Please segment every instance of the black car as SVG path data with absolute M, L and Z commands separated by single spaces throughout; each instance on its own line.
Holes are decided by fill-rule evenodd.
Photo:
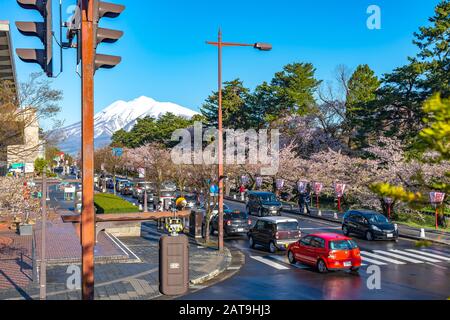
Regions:
M 248 215 L 256 215 L 260 217 L 269 216 L 281 216 L 282 204 L 273 193 L 269 192 L 256 192 L 252 191 L 248 193 L 248 200 L 246 208 Z
M 249 220 L 248 216 L 245 212 L 237 211 L 224 211 L 224 236 L 226 237 L 232 235 L 246 235 L 248 232 L 252 222 Z M 218 214 L 215 214 L 212 218 L 210 222 L 210 234 L 215 234 L 213 233 L 219 230 L 218 224 L 219 224 Z
M 301 233 L 298 221 L 296 219 L 280 217 L 265 217 L 258 220 L 253 228 L 250 229 L 248 234 L 250 247 L 255 249 L 255 245 L 261 245 L 269 249 L 270 253 L 275 253 L 278 249 L 283 250 L 287 249 L 289 245 L 298 241 L 301 237 Z
M 130 182 L 129 183 L 125 183 L 122 188 L 120 192 L 121 195 L 132 195 L 133 193 L 133 188 L 134 184 Z
M 392 240 L 397 241 L 399 236 L 397 225 L 391 222 L 383 215 L 374 211 L 364 210 L 350 210 L 344 215 L 342 228 L 344 235 L 347 236 L 352 233 L 363 237 L 369 241 L 380 239 L 381 240 Z

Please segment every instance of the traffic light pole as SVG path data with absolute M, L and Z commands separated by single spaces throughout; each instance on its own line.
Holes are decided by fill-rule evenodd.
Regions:
M 42 216 L 41 223 L 42 221 L 41 232 L 41 252 L 40 275 L 40 300 L 46 300 L 47 295 L 46 292 L 46 281 L 47 283 L 46 276 L 46 237 L 47 215 L 47 199 L 48 195 L 47 184 L 47 178 L 46 173 L 47 167 L 45 167 L 43 171 L 42 178 L 42 195 L 41 193 Z
M 82 296 L 83 300 L 94 300 L 94 257 L 95 235 L 94 187 L 94 69 L 94 30 L 93 26 L 94 6 L 94 0 L 82 0 L 81 42 L 82 44 L 81 52 L 82 56 L 82 183 L 83 187 L 81 225 L 82 265 Z
M 223 160 L 224 156 L 223 149 L 223 124 L 222 101 L 222 33 L 219 29 L 218 40 L 218 181 L 219 195 L 218 199 L 219 205 L 218 215 L 219 220 L 218 223 L 218 249 L 221 253 L 224 248 L 224 233 L 223 226 L 224 206 L 223 181 L 224 165 Z

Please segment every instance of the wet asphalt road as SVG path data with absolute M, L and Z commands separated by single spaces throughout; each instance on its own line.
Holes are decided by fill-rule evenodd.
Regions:
M 363 251 L 367 253 L 371 262 L 363 261 L 367 265 L 362 267 L 358 274 L 342 271 L 320 274 L 312 268 L 299 264 L 294 266 L 290 265 L 286 257 L 286 253 L 270 254 L 263 248 L 250 249 L 246 238 L 227 239 L 227 245 L 238 248 L 246 255 L 246 263 L 234 277 L 217 284 L 181 298 L 185 300 L 336 300 L 358 299 L 371 300 L 400 299 L 442 300 L 450 297 L 450 247 L 446 246 L 436 245 L 426 248 L 416 248 L 414 241 L 400 239 L 398 243 L 381 241 L 371 242 L 353 237 Z M 289 214 L 283 215 L 299 219 L 303 235 L 319 232 L 333 232 L 342 233 L 340 226 L 329 222 L 305 218 Z M 379 264 L 381 279 L 381 289 L 369 290 L 367 283 L 372 274 L 367 274 L 367 269 L 374 261 Z M 239 203 L 226 202 L 233 209 L 245 210 L 244 205 Z M 395 252 L 389 250 L 401 250 Z
M 414 240 L 400 239 L 397 243 L 388 241 L 379 241 L 371 242 L 354 237 L 362 252 L 367 252 L 370 262 L 363 261 L 364 265 L 357 274 L 345 271 L 338 271 L 320 274 L 313 268 L 300 264 L 290 265 L 284 252 L 270 254 L 265 248 L 259 247 L 252 249 L 248 246 L 248 241 L 245 236 L 226 239 L 226 245 L 240 249 L 245 255 L 245 264 L 237 274 L 231 278 L 182 297 L 179 300 L 417 300 L 444 300 L 450 298 L 450 246 L 435 245 L 425 248 L 416 248 Z M 299 219 L 302 235 L 320 232 L 333 232 L 342 234 L 340 225 L 325 221 L 283 213 L 284 216 Z M 370 290 L 367 284 L 372 275 L 367 272 L 369 266 L 374 265 L 373 261 L 379 265 L 381 278 L 381 289 Z M 241 203 L 226 201 L 227 205 L 232 209 L 245 211 L 245 205 Z M 127 196 L 122 197 L 128 201 L 137 204 L 137 199 Z M 252 216 L 253 224 L 258 219 Z M 389 250 L 400 250 L 400 252 L 393 252 Z

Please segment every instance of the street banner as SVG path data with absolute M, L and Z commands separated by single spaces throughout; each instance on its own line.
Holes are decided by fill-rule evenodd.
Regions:
M 318 182 L 315 182 L 314 185 L 314 191 L 316 195 L 318 195 L 322 192 L 323 188 L 323 184 Z
M 145 168 L 138 168 L 139 178 L 143 179 L 144 177 L 145 179 L 145 175 L 146 173 Z
M 440 229 L 439 228 L 439 207 L 444 201 L 446 194 L 441 192 L 430 192 L 430 200 L 431 204 L 435 207 L 435 218 L 436 230 Z
M 261 177 L 257 177 L 256 180 L 256 186 L 258 189 L 262 187 L 263 182 L 263 178 Z
M 306 192 L 307 184 L 307 182 L 303 181 L 299 181 L 297 184 L 298 192 L 302 194 Z
M 25 166 L 25 173 L 34 173 L 35 170 L 34 163 L 26 163 Z
M 338 198 L 340 198 L 344 195 L 346 187 L 346 184 L 338 183 L 336 184 L 335 185 L 335 191 L 336 193 Z
M 277 179 L 276 182 L 276 186 L 278 190 L 279 190 L 283 189 L 285 182 L 283 179 Z

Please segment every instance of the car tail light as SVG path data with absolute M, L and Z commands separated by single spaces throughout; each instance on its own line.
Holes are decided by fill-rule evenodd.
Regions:
M 353 251 L 353 252 L 356 257 L 360 257 L 361 256 L 360 251 L 361 250 L 357 249 Z
M 229 226 L 231 225 L 231 221 L 229 220 L 225 223 Z

